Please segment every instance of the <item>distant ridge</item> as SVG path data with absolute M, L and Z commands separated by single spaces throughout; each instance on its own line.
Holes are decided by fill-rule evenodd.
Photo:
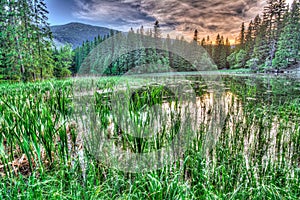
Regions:
M 53 34 L 53 39 L 56 46 L 59 47 L 64 45 L 68 43 L 72 45 L 74 49 L 75 48 L 81 45 L 82 45 L 83 42 L 87 40 L 91 41 L 100 34 L 102 37 L 107 35 L 112 31 L 116 32 L 116 30 L 103 27 L 89 25 L 87 24 L 72 22 L 74 23 L 69 23 L 64 25 L 60 25 L 52 26 L 50 27 Z

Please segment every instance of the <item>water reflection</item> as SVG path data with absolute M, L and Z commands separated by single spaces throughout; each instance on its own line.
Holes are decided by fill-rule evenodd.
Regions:
M 293 93 L 286 97 L 293 88 L 286 88 L 282 91 L 278 91 L 279 82 L 272 80 L 268 82 L 251 78 L 244 80 L 240 78 L 235 82 L 231 78 L 229 82 L 224 77 L 226 91 L 221 92 L 210 89 L 202 82 L 196 79 L 192 82 L 197 95 L 191 100 L 169 100 L 159 101 L 150 106 L 146 105 L 139 105 L 132 109 L 124 109 L 124 101 L 120 101 L 116 106 L 120 111 L 106 115 L 108 125 L 100 124 L 104 133 L 115 139 L 116 148 L 122 149 L 126 152 L 132 152 L 145 153 L 166 147 L 178 134 L 182 137 L 188 137 L 188 148 L 197 152 L 201 152 L 206 161 L 206 165 L 215 167 L 225 156 L 229 162 L 240 158 L 249 171 L 251 166 L 260 169 L 265 169 L 270 165 L 276 165 L 287 164 L 291 166 L 299 165 L 300 158 L 298 154 L 300 150 L 299 134 L 300 130 L 299 126 L 300 116 L 299 111 L 294 103 L 298 97 Z M 183 130 L 186 136 L 180 134 Z M 157 99 L 155 96 L 147 95 Z

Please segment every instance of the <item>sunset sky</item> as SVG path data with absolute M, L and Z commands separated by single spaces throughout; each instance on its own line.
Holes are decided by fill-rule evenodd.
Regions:
M 230 38 L 232 42 L 239 34 L 241 23 L 244 22 L 248 25 L 249 21 L 262 12 L 263 8 L 267 0 L 62 0 L 46 0 L 47 5 L 50 12 L 49 18 L 51 25 L 65 24 L 71 22 L 80 22 L 112 28 L 123 31 L 128 31 L 132 26 L 135 30 L 142 25 L 147 28 L 153 27 L 155 20 L 159 20 L 164 33 L 170 33 L 172 37 L 184 35 L 187 40 L 191 40 L 194 29 L 198 29 L 200 38 L 209 34 L 214 41 L 215 35 L 219 33 Z M 294 0 L 286 0 L 290 3 Z

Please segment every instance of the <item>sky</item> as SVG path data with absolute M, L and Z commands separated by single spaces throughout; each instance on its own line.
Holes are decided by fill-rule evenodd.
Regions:
M 246 26 L 256 15 L 261 13 L 266 3 L 266 0 L 45 0 L 49 11 L 49 20 L 51 25 L 56 25 L 65 24 L 71 22 L 80 22 L 112 28 L 122 31 L 128 31 L 131 27 L 136 29 L 143 25 L 146 29 L 152 27 L 155 21 L 158 20 L 164 33 L 169 33 L 172 37 L 183 36 L 188 40 L 192 38 L 194 30 L 197 29 L 201 38 L 208 35 L 212 37 L 219 33 L 227 37 L 232 41 L 238 36 L 242 22 L 245 22 Z M 288 4 L 294 0 L 287 0 Z

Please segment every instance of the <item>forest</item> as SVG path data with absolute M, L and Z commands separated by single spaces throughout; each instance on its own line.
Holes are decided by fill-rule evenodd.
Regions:
M 120 41 L 126 41 L 134 34 L 141 38 L 146 37 L 153 38 L 163 45 L 170 47 L 177 43 L 190 43 L 183 38 L 179 36 L 172 40 L 168 34 L 166 38 L 162 37 L 163 33 L 160 29 L 159 21 L 157 21 L 152 29 L 144 30 L 143 26 L 139 29 L 135 31 L 131 28 L 127 34 L 111 31 L 110 34 L 104 37 L 99 36 L 92 41 L 86 41 L 81 46 L 74 49 L 69 45 L 60 48 L 56 48 L 53 43 L 47 16 L 48 13 L 46 5 L 43 0 L 31 1 L 22 0 L 18 1 L 8 1 L 2 0 L 1 5 L 0 66 L 0 77 L 2 80 L 25 81 L 41 80 L 55 77 L 60 78 L 76 76 L 81 65 L 92 50 L 108 38 L 120 33 Z M 269 0 L 262 14 L 257 16 L 250 22 L 248 26 L 242 23 L 240 33 L 234 44 L 230 44 L 229 39 L 224 37 L 220 34 L 214 39 L 209 36 L 203 38 L 199 38 L 197 29 L 191 42 L 203 47 L 214 62 L 218 69 L 237 69 L 244 68 L 252 70 L 254 72 L 276 72 L 299 64 L 300 35 L 299 10 L 299 1 L 295 0 L 293 4 L 289 6 L 283 1 L 275 1 Z M 179 71 L 190 71 L 189 67 L 183 66 L 188 64 L 181 60 L 179 56 L 173 55 L 169 52 L 162 52 L 154 47 L 146 50 L 142 48 L 134 52 L 130 52 L 111 63 L 104 75 L 121 75 L 138 65 L 148 64 L 150 68 L 160 66 L 174 67 Z

